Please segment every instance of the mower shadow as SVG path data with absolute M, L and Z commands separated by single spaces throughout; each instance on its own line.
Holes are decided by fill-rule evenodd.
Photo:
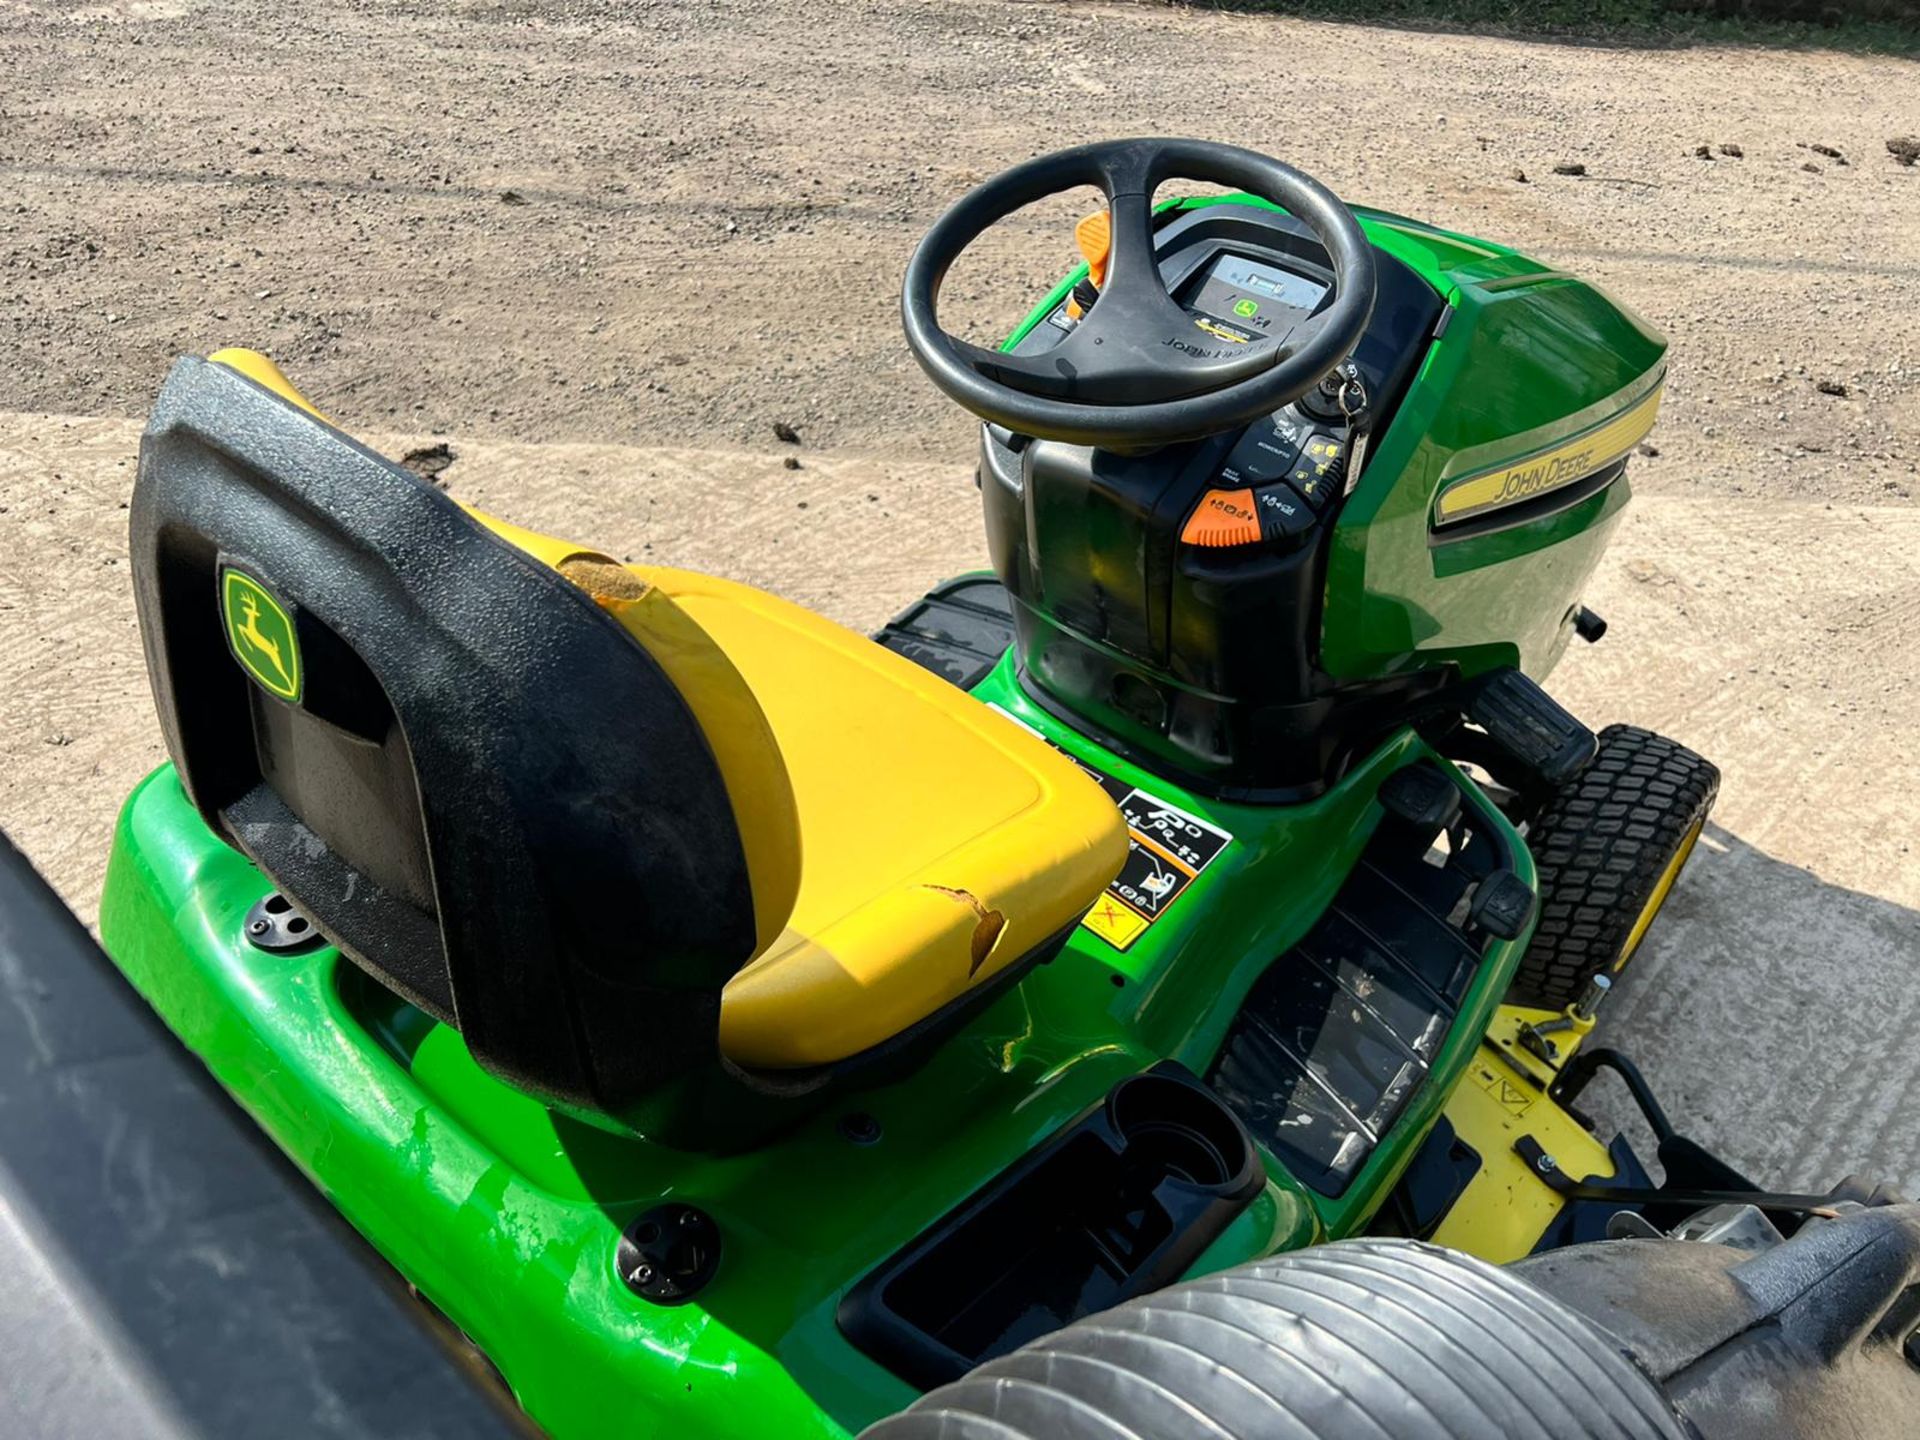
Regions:
M 1706 46 L 1777 50 L 1824 50 L 1867 55 L 1920 56 L 1920 29 L 1894 19 L 1846 18 L 1830 24 L 1816 19 L 1767 18 L 1717 13 L 1707 5 L 1690 12 L 1669 7 L 1660 0 L 1614 0 L 1603 8 L 1567 0 L 1369 0 L 1175 0 L 1189 8 L 1232 11 L 1440 35 L 1468 35 L 1591 48 L 1655 50 L 1682 50 Z
M 1718 827 L 1710 826 L 1674 895 L 1604 1011 L 1597 1041 L 1625 1050 L 1642 1068 L 1675 1124 L 1762 1184 L 1822 1191 L 1851 1171 L 1909 1192 L 1920 1191 L 1920 1128 L 1913 1121 L 1920 1080 L 1920 911 L 1828 883 L 1806 870 L 1776 859 Z M 1604 1137 L 1620 1128 L 1644 1157 L 1653 1154 L 1652 1138 L 1619 1082 L 1602 1074 L 1584 1101 Z

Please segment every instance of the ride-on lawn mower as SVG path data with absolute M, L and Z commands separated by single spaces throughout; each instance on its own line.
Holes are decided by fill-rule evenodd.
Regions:
M 559 1436 L 1394 1436 L 1911 1434 L 1920 1217 L 1882 1193 L 1770 1194 L 1676 1131 L 1626 1057 L 1582 1045 L 1702 834 L 1718 774 L 1683 746 L 1634 727 L 1589 731 L 1539 686 L 1568 643 L 1602 634 L 1581 592 L 1629 498 L 1628 459 L 1656 418 L 1666 343 L 1595 289 L 1505 248 L 1345 204 L 1289 166 L 1216 143 L 1138 140 L 1060 151 L 981 184 L 932 227 L 907 268 L 906 338 L 937 386 L 984 421 L 979 472 L 992 571 L 945 583 L 869 640 L 744 585 L 610 557 L 472 512 L 331 426 L 264 357 L 234 350 L 175 366 L 147 428 L 132 505 L 132 558 L 145 651 L 170 759 L 126 803 L 104 892 L 102 942 L 142 996 L 349 1221 L 480 1352 L 534 1422 Z M 1077 231 L 1084 260 L 995 351 L 947 334 L 936 309 L 947 268 L 983 230 L 1033 201 L 1090 183 L 1106 201 Z M 1599 1070 L 1621 1079 L 1658 1137 L 1660 1179 L 1576 1108 Z M 1156 202 L 1175 176 L 1236 192 Z

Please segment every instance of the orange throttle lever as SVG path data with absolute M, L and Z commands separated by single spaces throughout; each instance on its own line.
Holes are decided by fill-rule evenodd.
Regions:
M 1106 278 L 1111 247 L 1111 224 L 1109 211 L 1103 209 L 1087 216 L 1078 222 L 1074 232 L 1076 244 L 1089 268 L 1088 278 L 1096 288 L 1104 286 Z M 1068 301 L 1068 314 L 1075 319 L 1081 318 L 1084 309 L 1077 299 L 1070 297 Z
M 1101 210 L 1086 216 L 1074 227 L 1076 244 L 1089 266 L 1089 276 L 1096 286 L 1104 286 L 1111 247 L 1111 225 L 1109 211 Z

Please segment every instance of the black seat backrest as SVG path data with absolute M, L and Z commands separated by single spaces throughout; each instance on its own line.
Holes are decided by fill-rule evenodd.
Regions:
M 693 1068 L 715 1064 L 720 988 L 756 948 L 750 879 L 724 782 L 696 720 L 657 663 L 579 588 L 491 534 L 443 493 L 225 366 L 187 358 L 172 370 L 144 436 L 130 522 L 141 633 L 166 744 L 189 796 L 209 824 L 247 855 L 358 965 L 423 1009 L 459 1028 L 476 1059 L 491 1071 L 554 1101 L 628 1118 L 644 1097 Z

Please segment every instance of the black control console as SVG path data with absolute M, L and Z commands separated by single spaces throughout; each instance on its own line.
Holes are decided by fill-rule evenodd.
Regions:
M 1214 488 L 1201 498 L 1180 536 L 1185 543 L 1215 546 L 1294 540 L 1306 534 L 1344 492 L 1354 428 L 1346 424 L 1317 424 L 1291 407 L 1250 426 L 1226 456 Z
M 1029 438 L 991 424 L 984 430 L 982 476 L 990 548 L 997 573 L 1011 595 L 1026 684 L 1038 702 L 1099 731 L 1105 742 L 1206 792 L 1294 797 L 1321 788 L 1342 763 L 1337 752 L 1387 697 L 1333 686 L 1314 666 L 1326 538 L 1363 466 L 1370 439 L 1388 427 L 1444 311 L 1440 297 L 1407 267 L 1376 249 L 1377 297 L 1370 323 L 1348 360 L 1295 402 L 1236 431 L 1138 454 Z M 1283 335 L 1332 301 L 1327 257 L 1308 228 L 1285 213 L 1251 205 L 1223 204 L 1167 213 L 1155 235 L 1157 258 L 1167 289 L 1195 322 L 1195 343 L 1227 350 L 1255 332 Z M 1065 301 L 1014 348 L 1036 356 L 1062 343 L 1078 321 Z
M 1349 442 L 1349 427 L 1336 421 L 1322 428 L 1290 408 L 1251 425 L 1229 453 L 1218 478 L 1229 486 L 1259 486 L 1278 481 L 1289 481 L 1291 487 L 1319 513 L 1340 489 L 1346 472 L 1345 459 Z

